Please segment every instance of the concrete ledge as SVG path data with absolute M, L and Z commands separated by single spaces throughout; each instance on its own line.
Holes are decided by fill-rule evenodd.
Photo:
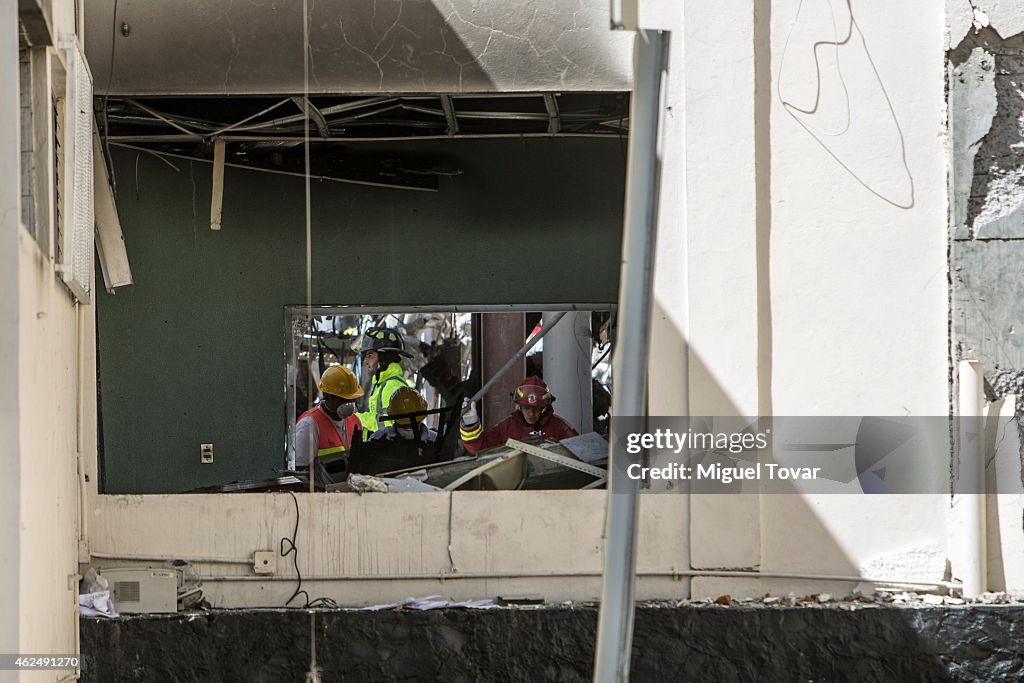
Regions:
M 834 607 L 785 608 L 765 607 L 642 607 L 637 610 L 632 675 L 634 681 L 710 680 L 946 681 L 1019 680 L 1024 677 L 1024 605 L 914 608 L 872 607 L 851 611 Z M 590 681 L 598 610 L 592 606 L 561 606 L 542 609 L 523 609 L 356 612 L 341 610 L 315 610 L 317 659 L 325 680 L 526 681 Z M 302 610 L 240 610 L 180 615 L 80 620 L 84 681 L 265 681 L 302 680 L 309 667 L 310 612 Z

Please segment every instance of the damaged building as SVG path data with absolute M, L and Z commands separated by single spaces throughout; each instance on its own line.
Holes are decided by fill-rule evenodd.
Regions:
M 0 621 L 0 653 L 73 655 L 76 666 L 12 673 L 12 680 L 208 679 L 375 678 L 580 680 L 631 665 L 636 678 L 869 677 L 1021 675 L 1024 580 L 1024 433 L 1018 427 L 1024 370 L 1018 253 L 1024 234 L 1024 22 L 1011 3 L 981 0 L 692 2 L 406 0 L 220 3 L 203 1 L 28 0 L 4 5 L 0 19 L 0 283 L 0 429 L 9 447 L 0 462 L 0 579 L 11 599 Z M 353 411 L 371 409 L 361 341 L 381 326 L 400 335 L 403 377 L 424 402 L 408 424 L 438 435 L 404 460 L 347 453 L 313 475 L 296 464 L 295 422 L 322 397 L 318 385 L 330 366 L 351 368 L 362 383 Z M 741 476 L 713 494 L 650 475 L 673 470 L 680 449 L 615 440 L 618 435 L 686 424 L 765 437 L 794 420 L 857 419 L 843 438 L 823 432 L 787 449 L 793 479 L 768 486 Z M 466 405 L 478 405 L 483 430 L 516 411 L 510 397 L 529 376 L 543 377 L 558 415 L 581 436 L 558 443 L 536 436 L 478 454 L 464 447 Z M 807 466 L 846 452 L 850 467 L 816 488 L 797 481 Z M 937 418 L 927 440 L 901 437 L 890 426 Z M 883 455 L 857 450 L 867 429 L 891 439 Z M 495 643 L 512 643 L 528 657 L 502 659 Z M 622 489 L 627 463 L 646 473 Z M 820 634 L 855 647 L 822 648 Z M 625 638 L 625 659 L 607 645 Z

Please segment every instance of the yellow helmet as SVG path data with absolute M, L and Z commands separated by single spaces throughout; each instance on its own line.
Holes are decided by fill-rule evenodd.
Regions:
M 360 385 L 355 373 L 348 367 L 337 365 L 331 365 L 323 374 L 318 387 L 323 393 L 338 396 L 344 399 L 353 400 L 364 395 L 364 391 Z
M 400 415 L 428 410 L 427 409 L 427 403 L 418 392 L 411 388 L 407 387 L 401 387 L 393 395 L 387 409 L 387 415 Z M 411 419 L 407 419 L 397 420 L 398 423 L 405 425 L 411 425 Z M 422 422 L 425 416 L 421 415 L 414 417 L 418 422 Z

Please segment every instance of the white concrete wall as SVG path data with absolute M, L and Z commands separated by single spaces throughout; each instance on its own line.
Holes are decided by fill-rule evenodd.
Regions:
M 278 556 L 275 578 L 255 577 L 251 567 L 253 550 L 279 550 L 281 539 L 293 537 L 298 502 L 298 567 L 311 598 L 329 597 L 344 605 L 363 605 L 436 594 L 457 599 L 488 597 L 504 594 L 541 593 L 548 601 L 596 599 L 600 592 L 605 492 L 525 491 L 402 494 L 297 494 L 294 502 L 288 493 L 266 494 L 101 496 L 90 499 L 89 533 L 94 566 L 148 565 L 156 558 L 181 558 L 193 561 L 204 579 L 204 594 L 217 606 L 282 606 L 296 588 L 293 559 Z M 682 567 L 686 533 L 681 512 L 684 497 L 667 495 L 645 499 L 638 564 L 640 597 L 686 596 L 686 585 L 672 578 Z
M 20 572 L 20 498 L 20 442 L 19 367 L 18 242 L 20 231 L 18 145 L 19 141 L 18 80 L 18 41 L 15 3 L 2 3 L 0 7 L 0 438 L 5 446 L 0 460 L 0 548 L 0 585 L 18 587 Z M 6 609 L 0 612 L 0 650 L 6 653 L 19 652 L 19 617 L 22 599 L 15 589 L 10 594 Z
M 946 250 L 946 174 L 944 112 L 943 14 L 934 3 L 923 0 L 900 3 L 859 3 L 855 9 L 860 30 L 840 57 L 850 103 L 849 129 L 842 135 L 832 135 L 847 122 L 840 92 L 836 92 L 834 60 L 822 61 L 824 88 L 820 117 L 790 116 L 779 97 L 790 97 L 797 106 L 808 102 L 815 65 L 808 57 L 805 36 L 821 35 L 802 29 L 796 14 L 798 2 L 773 3 L 773 76 L 784 75 L 772 103 L 772 307 L 774 375 L 773 398 L 775 414 L 811 414 L 944 415 L 948 409 Z M 782 58 L 788 35 L 796 24 L 788 53 Z
M 813 4 L 803 3 L 804 17 L 797 15 L 798 2 L 773 3 L 773 72 L 771 185 L 772 191 L 771 275 L 773 358 L 772 404 L 775 415 L 943 415 L 948 412 L 947 187 L 944 139 L 943 14 L 937 4 L 921 0 L 912 3 L 854 3 L 854 38 L 838 53 L 819 50 L 823 86 L 817 115 L 790 114 L 782 100 L 805 106 L 815 69 L 805 41 L 819 39 L 833 27 L 829 17 L 812 14 Z M 897 566 L 900 554 L 925 548 L 945 550 L 945 511 L 949 501 L 943 496 L 819 497 L 800 500 L 767 496 L 762 507 L 765 547 L 776 560 L 822 566 L 835 561 L 821 551 L 829 537 L 854 568 L 878 556 L 890 556 Z M 803 518 L 815 533 L 792 534 L 793 525 Z M 837 63 L 848 91 L 849 115 L 837 79 Z M 943 565 L 933 565 L 933 579 L 942 580 Z M 835 17 L 841 29 L 849 24 L 849 14 Z
M 842 4 L 779 0 L 770 4 L 735 1 L 711 4 L 687 1 L 685 32 L 673 40 L 665 178 L 656 280 L 651 414 L 756 415 L 946 415 L 948 408 L 947 203 L 943 63 L 946 36 L 942 8 L 929 1 L 856 3 L 854 24 Z M 329 596 L 344 604 L 364 604 L 435 593 L 457 598 L 540 592 L 549 600 L 594 598 L 598 593 L 605 495 L 599 492 L 512 492 L 446 494 L 300 496 L 299 563 L 312 597 Z M 647 495 L 642 502 L 638 597 L 822 591 L 843 594 L 856 582 L 835 577 L 877 575 L 940 581 L 945 570 L 948 496 L 771 496 L 689 500 L 683 495 Z M 193 559 L 207 579 L 206 593 L 216 605 L 281 605 L 294 589 L 294 571 L 281 557 L 273 580 L 254 577 L 248 563 L 253 550 L 274 550 L 293 530 L 295 510 L 288 494 L 215 496 L 98 496 L 92 491 L 87 518 L 95 564 L 147 563 L 154 557 Z M 810 43 L 827 39 L 836 26 L 856 29 L 838 57 L 819 48 L 820 71 L 827 81 L 818 92 Z M 739 566 L 751 575 L 787 573 L 805 578 L 729 578 L 713 576 Z M 1017 563 L 1007 560 L 1005 585 L 1022 586 Z M 811 117 L 786 108 L 811 104 L 819 93 L 818 112 Z M 1016 536 L 1003 547 L 1012 551 L 1022 542 Z
M 53 266 L 26 230 L 19 231 L 19 328 L 20 344 L 19 377 L 21 488 L 20 512 L 21 549 L 19 591 L 22 601 L 19 652 L 71 653 L 76 651 L 78 528 L 80 515 L 78 465 L 78 415 L 82 393 L 77 317 L 79 313 L 70 296 L 54 275 Z M 86 307 L 82 314 L 89 315 L 93 309 Z
M 845 3 L 782 1 L 770 3 L 686 3 L 686 126 L 670 131 L 670 148 L 683 147 L 686 163 L 685 207 L 664 213 L 659 242 L 673 244 L 688 232 L 687 287 L 683 302 L 664 287 L 657 294 L 660 309 L 688 312 L 691 414 L 858 415 L 944 415 L 948 410 L 946 251 L 946 164 L 944 142 L 944 17 L 942 8 L 924 0 L 902 3 L 854 3 L 854 37 L 839 55 L 838 66 L 848 91 L 849 113 L 836 70 L 835 48 L 817 49 L 824 86 L 818 91 L 811 43 L 833 39 L 851 25 Z M 692 508 L 691 549 L 701 566 L 723 566 L 730 559 L 770 572 L 851 576 L 880 567 L 941 581 L 942 563 L 914 560 L 946 553 L 944 496 L 846 497 L 832 496 L 751 496 L 717 511 L 698 500 Z M 844 592 L 854 585 L 812 581 L 696 579 L 693 594 L 761 592 L 775 590 Z M 674 363 L 678 331 L 657 326 L 652 364 Z M 671 414 L 671 398 L 652 390 L 652 414 Z M 818 94 L 818 111 L 812 116 L 789 112 L 784 101 L 809 110 Z
M 0 340 L 0 358 L 16 367 L 16 375 L 5 374 L 2 385 L 13 394 L 16 410 L 9 413 L 5 399 L 3 432 L 6 454 L 2 497 L 11 514 L 0 515 L 5 529 L 3 563 L 14 562 L 14 571 L 3 576 L 6 603 L 0 622 L 0 652 L 64 654 L 77 652 L 78 614 L 77 600 L 78 544 L 81 504 L 78 453 L 83 452 L 95 461 L 95 426 L 79 432 L 80 412 L 90 412 L 94 426 L 95 367 L 93 359 L 94 331 L 91 307 L 78 307 L 55 271 L 52 259 L 18 220 L 19 213 L 4 199 L 2 212 L 4 265 L 0 265 L 6 284 L 0 288 L 0 302 L 4 333 Z M 13 14 L 0 18 L 3 27 L 0 87 L 5 108 L 18 105 L 17 82 L 8 83 L 8 70 L 17 70 L 17 22 Z M 74 1 L 56 3 L 47 11 L 54 39 L 74 35 Z M 8 178 L 7 169 L 18 160 L 19 136 L 17 123 L 0 115 L 0 130 L 9 144 L 3 145 L 0 178 Z M 4 672 L 14 680 L 59 680 L 68 671 Z M 17 173 L 0 186 L 18 193 Z M 42 152 L 39 162 L 49 164 L 49 152 Z M 52 188 L 36 188 L 42 192 L 52 192 Z

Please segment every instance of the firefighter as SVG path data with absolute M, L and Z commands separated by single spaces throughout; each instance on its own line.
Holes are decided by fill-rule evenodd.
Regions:
M 402 335 L 392 329 L 385 327 L 372 327 L 365 332 L 360 344 L 359 351 L 364 369 L 372 378 L 369 394 L 368 410 L 356 414 L 364 430 L 364 440 L 368 440 L 369 436 L 379 428 L 379 420 L 386 413 L 393 396 L 400 388 L 409 386 L 400 363 L 401 358 L 412 356 L 405 348 Z
M 513 394 L 514 409 L 512 415 L 486 432 L 482 429 L 475 403 L 471 403 L 463 414 L 460 426 L 460 433 L 464 447 L 471 454 L 487 448 L 504 444 L 508 438 L 521 439 L 531 436 L 542 436 L 550 440 L 559 441 L 579 434 L 576 430 L 553 412 L 552 404 L 555 400 L 544 381 L 532 375 L 524 379 Z
M 348 472 L 362 474 L 376 474 L 423 466 L 435 462 L 437 454 L 434 444 L 437 438 L 436 432 L 421 424 L 425 416 L 405 417 L 395 417 L 427 410 L 427 403 L 413 388 L 401 387 L 394 392 L 386 414 L 381 417 L 381 427 L 353 453 L 348 463 Z
M 427 403 L 416 390 L 408 387 L 401 387 L 392 395 L 385 417 L 380 420 L 386 426 L 373 433 L 370 441 L 402 439 L 413 440 L 417 439 L 424 443 L 436 442 L 437 434 L 434 430 L 422 425 L 425 415 L 396 419 L 391 417 L 424 411 L 428 409 Z
M 326 369 L 317 388 L 324 394 L 318 405 L 302 414 L 296 424 L 294 435 L 296 466 L 306 467 L 310 465 L 314 453 L 318 459 L 341 457 L 351 450 L 355 433 L 361 426 L 359 420 L 354 414 L 354 401 L 365 394 L 354 372 L 346 367 L 335 365 Z

